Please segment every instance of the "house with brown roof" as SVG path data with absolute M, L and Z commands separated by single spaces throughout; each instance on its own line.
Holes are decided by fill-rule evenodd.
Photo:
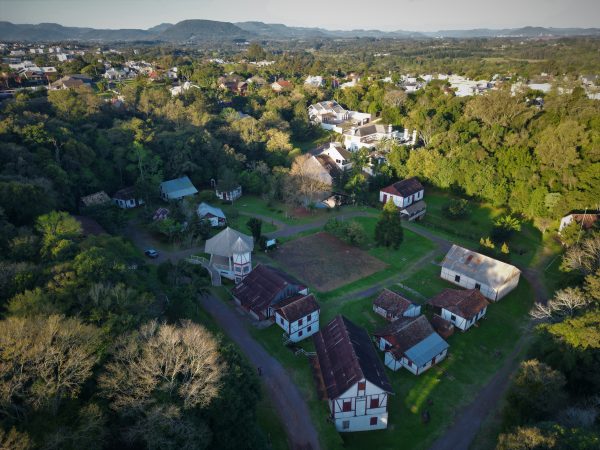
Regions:
M 424 216 L 426 212 L 426 204 L 423 200 L 424 194 L 424 187 L 415 176 L 408 179 L 402 180 L 381 189 L 379 195 L 379 201 L 384 204 L 391 200 L 400 210 L 401 215 L 409 220 L 415 220 Z
M 399 294 L 388 289 L 384 289 L 380 294 L 373 302 L 373 311 L 389 321 L 394 321 L 404 317 L 415 317 L 420 315 L 421 311 L 421 307 Z
M 281 92 L 290 90 L 294 87 L 292 83 L 288 81 L 283 79 L 280 79 L 271 84 L 271 86 L 272 90 L 276 92 Z
M 586 211 L 582 212 L 574 212 L 562 217 L 559 228 L 559 233 L 567 226 L 574 222 L 578 224 L 582 229 L 586 230 L 590 229 L 597 224 L 600 220 L 600 211 Z
M 459 246 L 453 245 L 442 262 L 441 278 L 465 288 L 478 290 L 487 298 L 493 301 L 498 301 L 518 286 L 521 271 L 514 266 Z
M 293 277 L 283 271 L 267 265 L 258 264 L 250 273 L 233 288 L 232 295 L 236 303 L 249 312 L 251 316 L 258 320 L 265 320 L 271 318 L 274 314 L 275 307 L 284 300 L 299 294 L 304 295 L 308 295 L 308 288 Z M 292 318 L 291 312 L 289 317 Z
M 314 362 L 316 376 L 322 386 L 328 401 L 332 420 L 338 432 L 368 431 L 387 428 L 388 422 L 387 404 L 389 395 L 394 393 L 385 372 L 385 368 L 378 355 L 366 330 L 356 325 L 339 314 L 313 337 L 317 356 Z
M 417 376 L 441 361 L 446 357 L 449 346 L 446 342 L 433 328 L 425 316 L 421 315 L 417 317 L 400 318 L 382 329 L 374 333 L 378 348 L 385 352 L 385 365 L 396 372 L 402 366 Z
M 338 142 L 330 142 L 330 143 L 312 150 L 308 153 L 318 158 L 320 156 L 326 156 L 328 161 L 331 160 L 336 165 L 339 170 L 344 171 L 348 170 L 352 168 L 351 153 L 347 150 Z
M 479 290 L 475 289 L 464 290 L 450 289 L 444 289 L 441 293 L 431 298 L 428 303 L 441 318 L 450 322 L 456 327 L 464 332 L 485 316 L 489 303 Z
M 277 304 L 274 309 L 274 315 L 275 323 L 284 330 L 287 338 L 293 342 L 298 342 L 314 334 L 319 331 L 319 324 L 320 308 L 313 294 L 298 294 L 282 301 Z

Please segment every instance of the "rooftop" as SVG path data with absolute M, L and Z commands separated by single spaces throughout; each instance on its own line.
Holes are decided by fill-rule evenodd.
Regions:
M 432 306 L 445 309 L 466 319 L 470 319 L 477 315 L 482 310 L 487 307 L 489 303 L 479 290 L 475 289 L 464 290 L 452 289 L 447 288 L 440 293 L 430 299 L 427 303 Z
M 230 257 L 234 254 L 247 253 L 253 251 L 253 237 L 249 236 L 227 227 L 227 228 L 206 241 L 205 246 L 205 253 L 226 257 Z
M 404 180 L 399 181 L 380 190 L 383 192 L 402 197 L 407 197 L 425 189 L 416 177 L 412 177 Z

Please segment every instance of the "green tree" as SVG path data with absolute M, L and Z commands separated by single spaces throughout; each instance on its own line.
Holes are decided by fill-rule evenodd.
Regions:
M 394 201 L 390 200 L 384 205 L 380 218 L 377 223 L 375 229 L 375 240 L 378 246 L 392 247 L 397 250 L 403 240 L 403 230 L 399 210 L 393 202 Z
M 254 242 L 258 243 L 260 240 L 262 228 L 262 220 L 257 218 L 250 218 L 246 223 L 246 225 L 251 232 L 252 235 L 254 239 Z

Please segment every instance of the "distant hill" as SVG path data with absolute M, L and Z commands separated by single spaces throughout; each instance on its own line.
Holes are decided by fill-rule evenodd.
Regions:
M 511 29 L 444 30 L 433 32 L 363 30 L 327 30 L 322 28 L 300 27 L 290 27 L 283 24 L 271 24 L 255 21 L 235 23 L 206 20 L 185 20 L 175 24 L 163 23 L 146 30 L 136 29 L 120 29 L 116 30 L 75 27 L 66 27 L 55 23 L 27 24 L 15 24 L 4 21 L 0 22 L 0 40 L 9 41 L 58 41 L 71 40 L 108 42 L 113 41 L 144 41 L 191 42 L 230 41 L 236 39 L 269 39 L 276 40 L 320 38 L 320 39 L 335 38 L 349 39 L 354 38 L 398 38 L 409 39 L 432 38 L 464 38 L 570 36 L 580 36 L 589 35 L 600 36 L 600 29 L 526 27 Z

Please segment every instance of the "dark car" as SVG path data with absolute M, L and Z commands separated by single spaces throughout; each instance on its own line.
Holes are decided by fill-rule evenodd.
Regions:
M 159 252 L 153 249 L 148 249 L 144 251 L 144 254 L 150 258 L 156 258 L 159 256 Z

